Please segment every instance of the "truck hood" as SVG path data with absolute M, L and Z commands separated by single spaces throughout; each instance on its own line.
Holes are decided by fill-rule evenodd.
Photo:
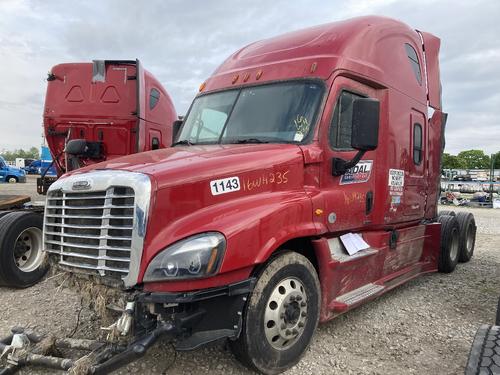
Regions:
M 302 152 L 299 146 L 288 144 L 249 144 L 247 145 L 215 145 L 193 146 L 181 146 L 131 155 L 104 162 L 80 169 L 72 174 L 78 174 L 95 170 L 112 169 L 143 173 L 152 176 L 157 184 L 157 189 L 211 179 L 215 180 L 226 177 L 241 176 L 250 171 L 263 170 L 268 169 L 272 170 L 280 166 L 302 164 L 303 158 Z

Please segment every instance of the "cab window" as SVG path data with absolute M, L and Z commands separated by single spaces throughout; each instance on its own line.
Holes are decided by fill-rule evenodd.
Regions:
M 152 88 L 150 91 L 149 108 L 151 110 L 156 106 L 160 98 L 160 92 L 156 88 Z
M 405 48 L 409 61 L 410 64 L 418 83 L 421 85 L 422 81 L 421 71 L 419 62 L 417 54 L 415 50 L 410 44 L 406 43 Z

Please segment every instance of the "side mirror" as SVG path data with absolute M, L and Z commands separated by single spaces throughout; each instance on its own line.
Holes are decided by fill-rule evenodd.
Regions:
M 177 119 L 179 120 L 175 120 L 172 125 L 172 143 L 174 143 L 177 138 L 177 136 L 181 127 L 183 123 L 183 120 L 181 119 Z
M 376 150 L 378 143 L 379 119 L 380 109 L 380 104 L 378 100 L 369 98 L 358 98 L 353 101 L 352 118 L 351 147 L 359 151 L 354 158 L 348 161 L 338 158 L 333 158 L 332 163 L 332 175 L 337 176 L 345 174 L 347 170 L 355 166 L 363 156 L 366 151 Z
M 353 104 L 352 121 L 351 146 L 355 149 L 361 151 L 366 151 L 375 150 L 378 145 L 379 117 L 380 109 L 380 104 L 378 100 L 369 98 L 359 98 L 354 100 Z

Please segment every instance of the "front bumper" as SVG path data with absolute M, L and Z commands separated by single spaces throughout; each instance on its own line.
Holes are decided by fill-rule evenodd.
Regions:
M 175 293 L 156 292 L 139 294 L 136 299 L 137 303 L 148 308 L 150 312 L 161 317 L 175 326 L 178 331 L 178 335 L 174 343 L 175 349 L 183 351 L 195 349 L 205 344 L 225 338 L 236 339 L 241 333 L 243 309 L 248 296 L 254 288 L 255 282 L 254 277 L 240 282 L 221 287 L 186 293 L 181 292 Z
M 26 183 L 26 175 L 21 175 L 23 176 L 18 176 L 18 183 Z
M 226 286 L 186 293 L 149 293 L 139 292 L 132 295 L 134 310 L 124 310 L 122 317 L 127 316 L 133 319 L 131 334 L 118 340 L 114 339 L 107 341 L 72 339 L 57 339 L 50 335 L 37 335 L 32 331 L 22 328 L 14 328 L 11 335 L 0 340 L 0 352 L 6 352 L 6 362 L 2 368 L 0 363 L 0 375 L 11 374 L 25 366 L 39 366 L 62 370 L 70 370 L 78 367 L 81 372 L 82 359 L 91 357 L 91 361 L 85 360 L 85 371 L 80 373 L 99 374 L 107 374 L 143 356 L 150 347 L 161 337 L 170 340 L 176 349 L 182 351 L 195 349 L 205 344 L 224 339 L 235 339 L 240 335 L 243 321 L 243 311 L 247 298 L 252 291 L 256 280 L 252 278 Z M 71 349 L 87 352 L 79 358 L 62 358 L 60 349 Z

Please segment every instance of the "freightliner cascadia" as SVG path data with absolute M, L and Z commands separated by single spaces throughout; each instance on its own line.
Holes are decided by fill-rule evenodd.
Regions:
M 158 337 L 169 337 L 177 350 L 190 350 L 218 340 L 228 340 L 236 358 L 251 368 L 266 374 L 280 373 L 298 362 L 311 341 L 318 322 L 326 322 L 426 272 L 452 272 L 459 261 L 468 262 L 474 249 L 475 225 L 472 216 L 437 215 L 437 204 L 446 115 L 442 110 L 438 55 L 441 40 L 427 32 L 417 31 L 396 20 L 380 17 L 364 17 L 310 28 L 253 43 L 235 52 L 203 83 L 182 123 L 175 126 L 175 140 L 171 148 L 136 154 L 97 164 L 65 175 L 49 188 L 45 213 L 44 245 L 51 262 L 81 281 L 111 289 L 123 298 L 123 311 L 116 323 L 107 328 L 109 341 L 87 365 L 90 373 L 104 373 L 142 356 Z M 128 339 L 128 345 L 112 346 L 115 338 Z

